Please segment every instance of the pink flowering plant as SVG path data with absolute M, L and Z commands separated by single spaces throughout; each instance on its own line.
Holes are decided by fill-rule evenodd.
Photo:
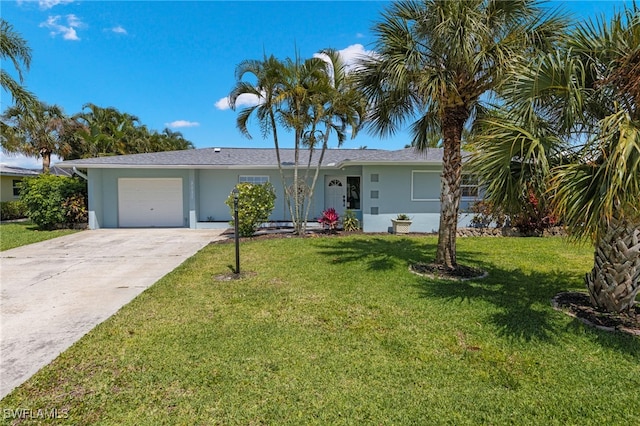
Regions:
M 317 221 L 322 224 L 324 228 L 334 232 L 337 228 L 339 223 L 339 216 L 337 212 L 336 212 L 334 208 L 328 208 L 322 212 L 322 216 Z

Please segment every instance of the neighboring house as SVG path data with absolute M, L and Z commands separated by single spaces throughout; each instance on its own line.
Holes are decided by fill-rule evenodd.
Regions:
M 62 162 L 56 165 L 64 169 L 76 168 L 88 171 L 89 225 L 90 229 L 128 227 L 175 227 L 204 228 L 227 227 L 232 214 L 225 202 L 237 182 L 272 183 L 276 190 L 276 206 L 270 218 L 271 222 L 286 222 L 290 220 L 275 156 L 275 149 L 237 148 L 208 148 L 188 150 L 82 159 Z M 309 216 L 310 222 L 319 217 L 324 209 L 334 207 L 341 216 L 346 209 L 354 210 L 365 232 L 387 232 L 391 225 L 391 219 L 401 212 L 413 218 L 412 232 L 436 232 L 439 226 L 440 192 L 440 177 L 442 169 L 442 149 L 431 149 L 421 154 L 409 148 L 395 151 L 379 150 L 333 149 L 326 152 L 314 194 L 313 206 Z M 464 178 L 461 212 L 476 199 L 478 189 L 473 180 Z M 293 149 L 281 149 L 281 157 L 289 184 L 293 177 Z M 308 151 L 301 150 L 300 164 L 306 164 Z M 463 218 L 461 225 L 466 224 L 468 218 Z M 317 162 L 317 151 L 313 158 Z
M 26 177 L 34 177 L 40 174 L 38 171 L 16 167 L 8 166 L 0 163 L 0 201 L 4 202 L 7 201 L 16 201 L 19 197 L 19 189 L 18 184 Z

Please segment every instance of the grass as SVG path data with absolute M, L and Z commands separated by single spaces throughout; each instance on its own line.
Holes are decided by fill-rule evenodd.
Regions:
M 150 425 L 273 424 L 299 425 L 352 424 L 490 424 L 591 425 L 640 424 L 640 339 L 592 329 L 550 307 L 550 298 L 560 291 L 582 289 L 582 276 L 589 268 L 592 256 L 590 249 L 568 245 L 557 238 L 536 239 L 482 238 L 459 239 L 458 251 L 461 262 L 488 270 L 488 278 L 463 282 L 435 281 L 410 274 L 408 263 L 434 257 L 436 240 L 431 237 L 355 236 L 340 238 L 285 239 L 243 242 L 241 248 L 243 279 L 218 282 L 214 277 L 227 273 L 234 262 L 234 245 L 216 244 L 208 246 L 107 320 L 0 402 L 3 411 L 20 409 L 55 409 L 64 414 L 54 424 Z
M 0 251 L 8 250 L 14 248 L 30 244 L 55 238 L 61 236 L 70 234 L 79 231 L 66 229 L 47 231 L 39 230 L 38 227 L 31 222 L 13 222 L 0 224 Z

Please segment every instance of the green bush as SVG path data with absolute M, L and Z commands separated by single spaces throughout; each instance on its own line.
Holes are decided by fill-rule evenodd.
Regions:
M 236 187 L 239 191 L 238 198 L 238 225 L 239 235 L 243 237 L 248 237 L 253 235 L 262 223 L 266 222 L 274 208 L 276 196 L 272 185 L 268 182 L 264 184 L 239 183 Z M 234 197 L 231 193 L 225 203 L 230 207 L 232 218 L 234 215 Z M 234 220 L 229 223 L 234 227 Z
M 4 202 L 0 202 L 0 220 L 10 220 L 19 219 L 27 217 L 27 211 L 23 203 L 19 201 L 6 201 Z
M 343 219 L 343 231 L 358 231 L 360 228 L 359 220 L 358 220 L 354 211 L 350 210 L 346 210 Z
M 73 178 L 45 174 L 37 177 L 24 179 L 21 183 L 21 191 L 20 200 L 26 207 L 28 217 L 39 227 L 43 229 L 53 229 L 58 227 L 86 221 L 86 208 L 87 191 L 86 182 Z

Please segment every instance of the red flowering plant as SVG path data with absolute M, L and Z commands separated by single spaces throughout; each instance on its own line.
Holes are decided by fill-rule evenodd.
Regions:
M 322 224 L 324 228 L 330 231 L 334 231 L 337 229 L 339 222 L 339 216 L 334 208 L 328 208 L 322 212 L 322 217 L 318 219 L 318 222 Z

